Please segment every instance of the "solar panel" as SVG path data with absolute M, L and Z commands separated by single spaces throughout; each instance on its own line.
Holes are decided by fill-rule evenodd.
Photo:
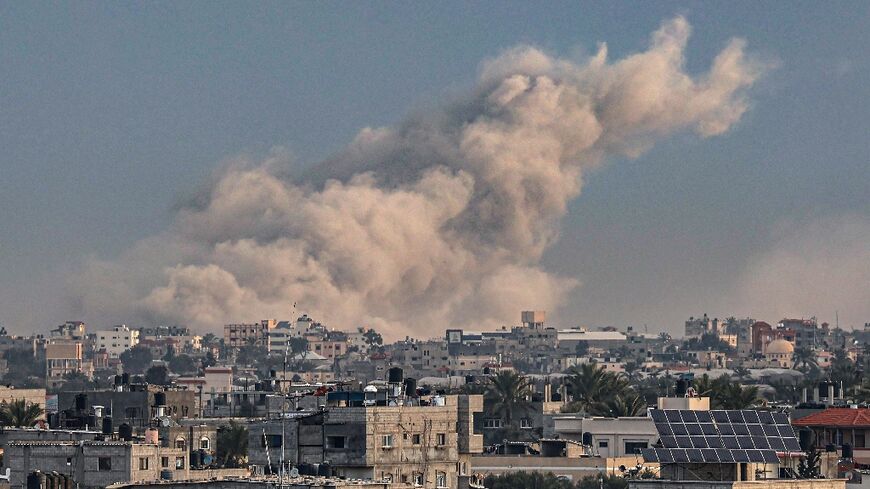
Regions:
M 652 448 L 645 448 L 641 450 L 641 455 L 645 462 L 661 462 L 660 458 L 658 455 L 658 449 Z
M 651 410 L 650 414 L 660 437 L 661 448 L 643 452 L 645 460 L 663 463 L 778 463 L 777 451 L 800 451 L 800 445 L 786 415 L 767 411 L 737 410 L 694 411 L 684 410 Z
M 763 463 L 764 461 L 764 457 L 762 453 L 762 450 L 747 450 L 748 455 L 751 462 L 759 463 Z
M 770 450 L 764 450 L 762 451 L 763 455 L 765 464 L 766 463 L 779 463 L 779 459 L 776 453 Z

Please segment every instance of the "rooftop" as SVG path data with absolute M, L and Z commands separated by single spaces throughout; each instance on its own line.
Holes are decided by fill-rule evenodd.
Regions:
M 828 408 L 823 411 L 795 420 L 792 424 L 796 426 L 821 427 L 870 427 L 870 408 Z

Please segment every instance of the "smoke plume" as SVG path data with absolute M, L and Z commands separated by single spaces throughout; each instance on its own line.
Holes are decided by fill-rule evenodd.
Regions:
M 261 162 L 241 161 L 219 173 L 202 197 L 180 210 L 170 230 L 141 242 L 117 260 L 93 262 L 75 288 L 84 315 L 127 321 L 179 323 L 215 332 L 223 323 L 289 316 L 292 304 L 335 327 L 345 329 L 365 324 L 381 328 L 390 336 L 435 334 L 451 324 L 483 328 L 515 320 L 522 308 L 555 309 L 578 282 L 541 269 L 538 264 L 544 251 L 554 242 L 569 201 L 580 194 L 584 173 L 610 156 L 637 157 L 657 139 L 689 129 L 704 137 L 720 134 L 737 122 L 748 106 L 746 92 L 763 69 L 744 54 L 744 42 L 735 38 L 716 56 L 707 72 L 693 77 L 684 70 L 684 51 L 691 28 L 680 16 L 663 24 L 653 35 L 647 50 L 610 63 L 605 45 L 583 63 L 557 58 L 532 47 L 519 46 L 483 63 L 476 85 L 466 96 L 436 111 L 411 117 L 395 127 L 363 129 L 345 149 L 300 178 L 287 177 L 285 155 L 275 154 Z

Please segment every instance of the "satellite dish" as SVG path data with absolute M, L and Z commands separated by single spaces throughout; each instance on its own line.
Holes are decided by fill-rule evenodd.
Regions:
M 291 478 L 295 478 L 299 477 L 299 471 L 298 469 L 294 467 L 289 471 L 289 475 Z

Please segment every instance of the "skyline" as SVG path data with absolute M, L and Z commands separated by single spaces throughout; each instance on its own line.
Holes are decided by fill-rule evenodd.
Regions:
M 229 161 L 244 159 L 256 162 L 286 153 L 271 148 L 289 147 L 290 172 L 304 173 L 311 163 L 333 155 L 363 127 L 399 126 L 408 111 L 416 115 L 468 91 L 483 62 L 518 44 L 540 45 L 549 56 L 580 62 L 595 51 L 597 41 L 607 42 L 612 62 L 644 50 L 647 36 L 681 9 L 656 6 L 633 15 L 638 24 L 613 35 L 619 24 L 568 31 L 569 20 L 608 17 L 587 6 L 577 7 L 552 33 L 500 31 L 485 43 L 436 49 L 436 35 L 419 42 L 441 55 L 432 67 L 413 55 L 415 43 L 396 47 L 397 61 L 378 59 L 375 68 L 338 52 L 354 44 L 335 30 L 317 31 L 332 19 L 321 17 L 311 31 L 277 14 L 240 15 L 236 24 L 214 10 L 204 15 L 166 6 L 90 12 L 87 7 L 66 7 L 92 23 L 49 35 L 24 22 L 31 9 L 7 4 L 0 50 L 4 64 L 0 116 L 9 177 L 0 184 L 4 212 L 0 225 L 0 324 L 23 334 L 74 318 L 101 325 L 136 321 L 105 317 L 74 317 L 75 270 L 95 261 L 112 263 L 147 236 L 165 237 L 177 215 Z M 552 309 L 558 326 L 649 324 L 652 330 L 677 331 L 689 315 L 732 315 L 775 321 L 781 316 L 816 316 L 831 323 L 836 310 L 843 326 L 859 326 L 870 319 L 864 288 L 870 283 L 870 213 L 867 128 L 868 67 L 866 61 L 867 7 L 857 4 L 836 34 L 826 33 L 824 16 L 813 27 L 774 7 L 763 14 L 781 14 L 781 31 L 761 32 L 761 20 L 738 23 L 739 12 L 715 21 L 715 6 L 685 13 L 695 30 L 686 48 L 687 72 L 700 77 L 732 36 L 748 40 L 748 51 L 769 67 L 750 92 L 749 109 L 728 133 L 702 139 L 680 132 L 634 160 L 616 156 L 585 174 L 582 194 L 569 202 L 556 239 L 541 257 L 544 271 L 584 283 L 568 293 L 562 306 L 529 303 L 517 307 Z M 281 59 L 268 49 L 290 36 L 329 43 L 344 63 L 338 68 L 295 52 Z M 426 16 L 372 10 L 355 25 L 379 19 L 399 30 L 448 14 L 429 11 Z M 819 42 L 811 48 L 783 45 L 798 27 Z M 397 31 L 367 33 L 359 49 L 374 49 Z M 177 9 L 181 19 L 159 34 L 155 23 Z M 825 57 L 829 50 L 848 41 L 860 51 Z M 95 48 L 90 64 L 75 65 L 80 48 Z M 299 60 L 314 64 L 311 78 L 295 71 Z M 317 16 L 301 7 L 296 13 L 309 22 Z M 330 83 L 316 84 L 318 75 L 333 73 Z M 100 43 L 104 35 L 130 44 Z M 389 71 L 401 67 L 402 77 L 389 78 Z M 70 48 L 51 43 L 76 39 Z M 346 330 L 358 325 L 326 323 Z M 283 90 L 302 92 L 282 99 Z M 57 20 L 46 16 L 38 28 Z

